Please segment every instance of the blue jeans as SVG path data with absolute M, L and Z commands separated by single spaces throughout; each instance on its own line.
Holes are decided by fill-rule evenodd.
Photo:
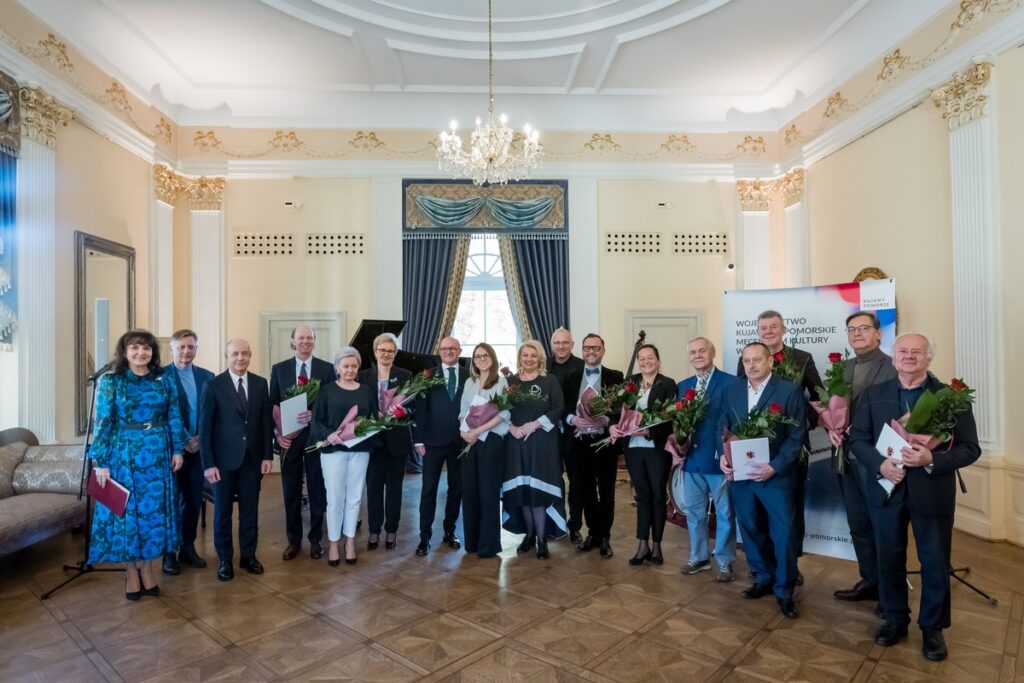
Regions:
M 736 525 L 732 503 L 731 486 L 722 486 L 725 481 L 725 474 L 705 474 L 693 472 L 684 472 L 684 483 L 685 509 L 690 539 L 690 561 L 694 563 L 709 560 L 708 499 L 713 500 L 716 513 L 716 528 L 715 559 L 719 565 L 731 564 L 736 559 Z

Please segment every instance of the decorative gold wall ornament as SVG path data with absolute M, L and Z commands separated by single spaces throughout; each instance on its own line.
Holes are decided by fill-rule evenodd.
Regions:
M 888 279 L 889 277 L 884 271 L 876 267 L 865 267 L 858 272 L 854 279 L 854 282 L 862 282 L 866 280 L 879 280 Z
M 754 156 L 759 156 L 767 153 L 767 146 L 764 137 L 760 135 L 756 136 L 749 135 L 745 135 L 742 143 L 736 146 L 736 151 Z
M 987 112 L 988 97 L 985 93 L 991 77 L 992 63 L 982 62 L 973 65 L 961 72 L 957 73 L 945 84 L 934 90 L 931 95 L 936 107 L 946 107 L 942 115 L 947 122 L 949 129 L 952 130 L 984 116 Z
M 222 197 L 225 186 L 225 177 L 209 177 L 203 176 L 194 180 L 189 180 L 186 190 L 192 210 L 220 210 L 222 205 Z
M 363 150 L 372 150 L 385 146 L 383 142 L 379 140 L 375 132 L 366 133 L 360 130 L 356 134 L 348 143 L 352 148 Z
M 800 134 L 795 122 L 785 129 L 784 136 L 784 145 L 788 148 L 800 142 Z
M 22 136 L 52 149 L 56 147 L 56 131 L 59 126 L 67 126 L 72 117 L 72 110 L 66 107 L 53 97 L 37 87 L 22 87 L 19 91 L 19 96 L 22 120 Z
M 772 188 L 775 194 L 782 197 L 785 207 L 788 207 L 801 201 L 805 177 L 805 171 L 801 168 L 796 168 L 774 181 Z
M 846 110 L 849 104 L 848 100 L 837 90 L 833 95 L 828 98 L 823 116 L 824 118 L 829 119 L 835 118 L 839 113 Z
M 183 177 L 174 172 L 170 167 L 162 164 L 155 164 L 153 170 L 155 185 L 155 192 L 157 199 L 169 204 L 173 205 L 180 194 L 188 189 L 190 183 L 189 179 Z
M 887 81 L 891 80 L 899 75 L 910 60 L 909 57 L 902 54 L 900 49 L 898 48 L 886 55 L 883 60 L 883 67 L 880 73 L 876 77 L 876 81 Z
M 582 146 L 591 151 L 603 152 L 614 151 L 621 151 L 621 146 L 613 140 L 611 134 L 602 134 L 594 133 L 589 141 Z
M 769 211 L 773 187 L 772 182 L 759 179 L 737 179 L 736 188 L 739 195 L 741 208 L 744 212 L 755 211 Z
M 361 151 L 379 150 L 392 158 L 422 158 L 434 150 L 433 141 L 426 143 L 420 148 L 408 150 L 392 149 L 373 132 L 357 131 L 344 147 L 332 149 L 315 149 L 305 142 L 296 132 L 279 130 L 259 148 L 246 150 L 233 148 L 220 139 L 214 131 L 196 131 L 193 140 L 193 146 L 201 151 L 218 151 L 230 157 L 239 158 L 256 158 L 266 156 L 276 151 L 285 152 L 295 152 L 311 158 L 320 159 L 344 158 Z
M 675 154 L 687 154 L 695 152 L 697 148 L 690 141 L 687 135 L 683 134 L 670 134 L 664 143 L 660 144 L 660 149 Z

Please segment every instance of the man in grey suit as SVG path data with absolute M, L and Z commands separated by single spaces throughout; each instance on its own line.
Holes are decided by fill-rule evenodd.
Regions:
M 878 557 L 867 503 L 865 487 L 871 485 L 864 466 L 849 450 L 846 435 L 838 439 L 831 432 L 828 437 L 840 451 L 839 457 L 845 457 L 845 471 L 837 475 L 844 500 L 851 538 L 857 559 L 861 578 L 853 588 L 834 591 L 834 597 L 839 600 L 850 601 L 878 600 Z M 880 321 L 872 311 L 862 311 L 850 315 L 846 320 L 848 343 L 856 355 L 844 362 L 844 377 L 852 386 L 851 424 L 859 408 L 864 389 L 897 377 L 892 358 L 880 349 L 882 336 Z

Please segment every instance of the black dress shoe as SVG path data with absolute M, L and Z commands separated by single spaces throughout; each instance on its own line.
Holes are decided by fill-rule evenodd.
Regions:
M 884 647 L 890 647 L 907 638 L 908 634 L 908 627 L 905 625 L 900 625 L 886 621 L 878 630 L 875 637 L 875 643 Z
M 163 559 L 162 570 L 165 575 L 178 575 L 180 572 L 180 566 L 179 561 L 175 553 L 165 553 Z
M 542 539 L 537 539 L 537 550 L 536 554 L 538 559 L 542 559 L 544 560 L 549 559 L 550 556 L 546 540 Z
M 207 567 L 207 562 L 205 559 L 198 555 L 194 548 L 182 548 L 178 554 L 179 563 L 195 568 L 199 569 Z
M 325 552 L 324 547 L 320 541 L 316 541 L 311 543 L 310 554 L 311 559 L 316 560 L 320 559 L 324 556 Z
M 393 550 L 397 545 L 397 534 L 387 534 L 385 542 L 385 550 Z
M 852 589 L 844 590 L 838 590 L 833 593 L 835 599 L 843 601 L 863 601 L 868 600 L 877 601 L 879 597 L 878 591 L 878 587 L 860 579 Z
M 460 540 L 458 538 L 454 533 L 446 533 L 443 538 L 443 542 L 447 544 L 450 549 L 455 550 L 461 549 L 462 545 Z
M 754 583 L 748 588 L 742 591 L 741 595 L 747 599 L 758 599 L 773 592 L 772 591 L 772 587 L 766 584 Z
M 569 534 L 571 542 L 575 545 L 579 545 L 583 540 L 582 535 L 579 530 L 570 529 Z
M 379 534 L 369 537 L 367 543 L 367 550 L 370 551 L 376 550 L 379 546 Z
M 613 557 L 614 553 L 612 548 L 610 544 L 610 540 L 606 538 L 601 539 L 600 546 L 600 553 L 601 557 L 607 559 Z
M 628 560 L 628 564 L 631 566 L 638 566 L 642 565 L 646 561 L 651 560 L 652 554 L 650 550 L 648 550 L 643 554 L 638 554 Z
M 221 561 L 217 573 L 218 580 L 224 582 L 231 581 L 234 577 L 234 572 L 232 564 L 230 561 Z
M 948 650 L 941 630 L 925 630 L 922 632 L 923 638 L 922 654 L 927 660 L 937 662 L 945 660 L 948 656 Z
M 533 535 L 527 535 L 516 550 L 517 554 L 528 552 L 536 547 L 537 541 L 537 537 Z
M 877 603 L 874 612 L 876 617 L 880 619 L 885 619 L 885 613 L 882 605 L 879 603 Z
M 430 542 L 427 540 L 421 540 L 416 549 L 415 554 L 417 556 L 425 556 L 429 554 L 430 548 Z
M 282 555 L 282 560 L 288 561 L 294 559 L 299 553 L 301 549 L 301 542 L 294 543 L 289 543 L 285 549 Z
M 777 598 L 781 613 L 788 619 L 796 619 L 798 615 L 794 601 L 788 598 Z
M 582 552 L 588 552 L 594 548 L 597 544 L 597 540 L 592 536 L 588 535 L 581 541 L 577 544 L 576 549 Z
M 245 570 L 251 574 L 264 574 L 264 566 L 254 557 L 250 558 L 241 558 L 239 564 L 240 568 Z

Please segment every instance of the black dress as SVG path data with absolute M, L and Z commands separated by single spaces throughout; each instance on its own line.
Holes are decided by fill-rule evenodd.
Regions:
M 505 473 L 502 488 L 502 501 L 504 505 L 503 527 L 513 533 L 526 533 L 522 507 L 545 507 L 550 522 L 546 527 L 548 536 L 561 536 L 568 532 L 564 511 L 562 466 L 559 448 L 559 423 L 564 412 L 562 391 L 556 378 L 551 375 L 540 376 L 525 383 L 517 375 L 510 378 L 509 389 L 537 397 L 512 405 L 510 425 L 519 426 L 546 415 L 552 426 L 551 430 L 537 429 L 527 440 L 517 439 L 509 435 L 505 440 Z
M 369 387 L 363 384 L 352 390 L 343 389 L 334 382 L 321 387 L 313 409 L 313 415 L 310 438 L 314 442 L 323 441 L 341 425 L 352 406 L 357 406 L 356 416 L 361 417 L 375 416 L 377 412 L 377 404 L 376 393 Z M 337 452 L 371 452 L 379 443 L 382 435 L 378 434 L 367 439 L 350 448 L 340 445 L 325 444 L 320 452 L 325 454 Z

